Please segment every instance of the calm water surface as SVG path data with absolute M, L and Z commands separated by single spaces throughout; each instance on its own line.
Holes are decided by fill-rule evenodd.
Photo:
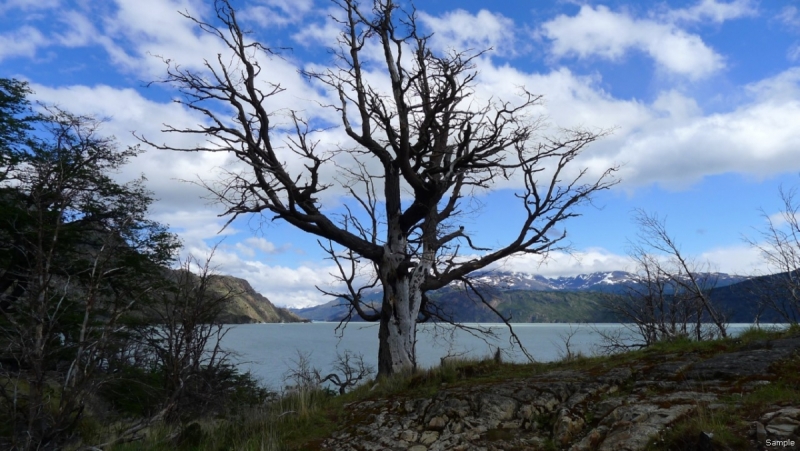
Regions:
M 350 323 L 342 334 L 336 331 L 337 323 L 256 324 L 232 326 L 222 343 L 224 347 L 235 352 L 241 369 L 250 371 L 274 390 L 284 386 L 284 376 L 298 358 L 298 352 L 308 355 L 312 364 L 327 374 L 338 353 L 348 350 L 357 354 L 363 354 L 365 361 L 377 369 L 378 335 L 378 325 L 371 323 Z M 495 349 L 501 347 L 506 361 L 526 361 L 524 354 L 515 346 L 510 345 L 508 328 L 502 324 L 474 324 L 470 326 L 491 330 L 496 337 L 483 340 L 464 331 L 431 324 L 419 325 L 417 352 L 418 365 L 424 368 L 438 365 L 442 357 L 449 355 L 461 355 L 478 358 L 492 355 Z M 607 331 L 620 330 L 624 326 L 617 324 L 514 324 L 514 331 L 528 351 L 538 361 L 552 361 L 563 357 L 565 351 L 564 338 L 572 334 L 570 341 L 572 351 L 590 355 L 596 352 L 600 340 L 596 330 Z M 750 324 L 731 324 L 730 329 L 732 334 L 743 331 Z

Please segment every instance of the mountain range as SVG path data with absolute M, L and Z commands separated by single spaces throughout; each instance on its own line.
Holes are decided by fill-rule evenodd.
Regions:
M 484 271 L 473 274 L 473 279 L 479 283 L 503 290 L 558 291 L 584 291 L 621 292 L 628 286 L 636 281 L 636 275 L 625 271 L 619 271 L 597 272 L 567 277 L 548 278 L 540 275 L 534 275 L 526 273 L 505 271 Z M 701 279 L 714 281 L 717 288 L 745 281 L 748 277 L 715 272 L 698 274 Z
M 526 273 L 505 271 L 485 271 L 473 274 L 473 281 L 484 288 L 485 294 L 492 306 L 512 322 L 616 322 L 620 320 L 603 306 L 608 297 L 621 295 L 636 280 L 635 275 L 624 271 L 597 272 L 568 277 L 549 278 Z M 443 314 L 455 321 L 466 322 L 498 322 L 496 314 L 480 302 L 452 285 L 429 295 L 443 307 Z M 347 315 L 347 306 L 344 300 L 336 299 L 325 304 L 303 309 L 289 309 L 299 316 L 315 321 L 339 321 Z M 748 277 L 723 273 L 704 273 L 697 275 L 702 279 L 716 282 L 717 290 L 744 282 Z M 365 302 L 378 308 L 381 300 L 380 290 L 374 290 L 365 296 Z M 743 297 L 724 304 L 737 312 L 734 303 L 747 302 Z M 722 294 L 729 297 L 738 291 L 729 289 Z M 742 315 L 737 313 L 736 320 L 741 319 Z
M 604 307 L 610 299 L 625 294 L 627 286 L 636 281 L 634 274 L 622 271 L 598 272 L 568 277 L 549 278 L 538 275 L 506 271 L 484 271 L 473 275 L 474 282 L 484 288 L 484 295 L 493 308 L 514 323 L 545 323 L 616 322 L 621 320 Z M 235 293 L 222 314 L 222 320 L 228 324 L 317 321 L 340 321 L 347 315 L 348 307 L 345 301 L 338 299 L 313 307 L 298 309 L 276 307 L 264 296 L 256 292 L 246 280 L 230 276 L 212 276 L 212 286 L 215 290 Z M 700 279 L 717 281 L 711 295 L 712 300 L 731 322 L 752 322 L 758 317 L 761 322 L 782 322 L 783 318 L 776 312 L 768 309 L 760 309 L 758 301 L 768 290 L 764 287 L 776 287 L 780 274 L 751 278 L 723 273 L 704 273 L 698 275 Z M 449 286 L 428 295 L 442 307 L 441 314 L 454 322 L 498 322 L 499 318 L 492 310 L 456 286 Z M 381 303 L 381 290 L 375 289 L 365 294 L 365 302 L 377 309 Z M 784 296 L 773 291 L 773 296 Z M 351 320 L 359 321 L 357 316 Z

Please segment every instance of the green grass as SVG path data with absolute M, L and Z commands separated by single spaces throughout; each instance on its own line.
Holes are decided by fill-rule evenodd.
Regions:
M 700 434 L 704 432 L 713 434 L 713 441 L 723 446 L 714 449 L 744 449 L 748 447 L 747 435 L 742 435 L 739 430 L 743 424 L 740 416 L 728 409 L 714 411 L 702 404 L 697 406 L 696 411 L 683 420 L 679 422 L 660 436 L 652 441 L 647 449 L 658 450 L 695 449 Z
M 773 410 L 778 406 L 800 404 L 800 358 L 796 357 L 783 363 L 774 380 L 751 391 L 735 393 L 720 398 L 721 408 L 712 411 L 705 404 L 699 404 L 695 412 L 677 423 L 668 431 L 660 437 L 652 441 L 647 449 L 658 450 L 692 449 L 696 446 L 698 437 L 701 432 L 710 432 L 714 434 L 713 441 L 719 445 L 713 449 L 747 449 L 750 445 L 746 438 L 749 434 L 750 423 L 756 420 L 768 411 Z M 687 343 L 677 343 L 660 345 L 662 349 L 673 351 L 677 349 L 692 352 L 706 353 L 712 350 L 735 351 L 753 342 L 800 334 L 800 328 L 794 326 L 781 331 L 762 328 L 750 328 L 737 337 L 692 345 Z

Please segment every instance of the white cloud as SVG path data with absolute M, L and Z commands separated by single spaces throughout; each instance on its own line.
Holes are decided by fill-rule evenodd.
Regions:
M 787 49 L 786 56 L 787 60 L 791 61 L 792 62 L 797 62 L 800 58 L 800 44 L 796 43 L 792 45 L 791 45 L 788 50 Z
M 800 170 L 800 161 L 796 157 L 800 142 L 800 133 L 794 125 L 800 121 L 800 69 L 791 69 L 775 77 L 744 87 L 751 99 L 731 111 L 706 115 L 697 115 L 695 110 L 688 116 L 676 114 L 652 121 L 636 130 L 626 131 L 616 156 L 619 160 L 627 162 L 622 175 L 626 182 L 641 185 L 657 182 L 678 187 L 689 185 L 707 175 L 730 173 L 748 174 L 762 177 Z
M 700 116 L 702 112 L 694 99 L 690 98 L 675 90 L 670 90 L 665 92 L 661 92 L 653 102 L 652 107 L 654 111 L 677 120 L 691 120 Z
M 287 250 L 291 245 L 285 244 L 279 247 L 273 243 L 261 237 L 250 237 L 237 244 L 241 244 L 249 249 L 255 249 L 260 251 L 266 254 L 275 254 L 283 252 Z
M 56 8 L 60 6 L 61 2 L 60 0 L 39 0 L 35 1 L 27 0 L 4 0 L 0 5 L 0 13 L 6 13 L 13 9 L 19 9 L 26 12 L 34 12 L 43 10 Z
M 254 260 L 248 255 L 242 255 L 238 247 L 226 247 L 224 242 L 216 248 L 210 265 L 220 273 L 246 279 L 256 291 L 264 295 L 276 306 L 302 308 L 321 304 L 333 300 L 314 287 L 335 291 L 340 289 L 340 283 L 330 274 L 336 271 L 336 266 L 309 262 L 300 263 L 293 267 L 280 264 L 267 264 L 261 261 Z M 202 260 L 211 253 L 211 247 L 201 241 L 187 246 L 183 249 L 184 256 L 191 254 Z
M 708 250 L 700 254 L 698 258 L 699 262 L 709 262 L 711 271 L 716 271 L 731 274 L 749 276 L 769 273 L 768 268 L 757 248 L 746 245 L 735 245 L 733 246 L 719 247 Z
M 198 137 L 179 134 L 165 134 L 161 132 L 164 123 L 169 123 L 178 127 L 191 126 L 203 121 L 199 116 L 174 103 L 165 104 L 147 99 L 133 89 L 118 89 L 107 86 L 66 86 L 55 88 L 32 84 L 36 99 L 49 104 L 56 104 L 76 114 L 92 115 L 108 119 L 99 132 L 105 136 L 114 136 L 121 147 L 140 145 L 139 140 L 134 137 L 133 132 L 159 143 L 164 142 L 177 146 L 191 147 L 197 144 Z M 153 150 L 145 147 L 145 152 L 132 160 L 116 177 L 121 181 L 131 180 L 144 173 L 148 179 L 147 184 L 159 201 L 154 204 L 153 213 L 169 215 L 184 211 L 196 212 L 205 210 L 204 189 L 178 180 L 195 180 L 198 175 L 213 177 L 217 168 L 227 164 L 229 156 L 223 153 L 183 153 Z M 182 227 L 179 223 L 167 222 L 176 227 Z
M 244 8 L 238 13 L 239 20 L 250 22 L 254 22 L 261 26 L 270 27 L 277 26 L 279 27 L 300 22 L 313 10 L 314 0 L 261 0 L 262 4 L 252 5 Z
M 62 34 L 56 34 L 55 41 L 64 46 L 69 47 L 74 47 L 85 46 L 96 41 L 99 36 L 99 32 L 89 20 L 86 16 L 75 11 L 66 11 L 60 14 L 59 22 L 68 29 Z
M 321 23 L 310 23 L 305 26 L 298 32 L 291 36 L 295 41 L 304 46 L 308 46 L 319 45 L 332 47 L 336 42 L 342 31 L 341 26 L 332 20 L 326 20 Z
M 794 124 L 800 123 L 800 68 L 788 70 L 775 76 L 740 88 L 742 98 L 737 106 L 729 110 L 706 114 L 693 98 L 676 89 L 662 90 L 650 104 L 639 101 L 617 99 L 602 90 L 600 78 L 578 76 L 563 68 L 544 74 L 526 73 L 509 66 L 494 66 L 482 60 L 475 99 L 486 99 L 492 96 L 506 100 L 513 99 L 517 85 L 545 94 L 544 105 L 531 112 L 545 115 L 552 127 L 542 132 L 554 131 L 553 126 L 605 129 L 614 128 L 614 133 L 587 148 L 582 158 L 576 161 L 571 169 L 588 166 L 591 177 L 614 165 L 623 164 L 620 174 L 623 183 L 622 188 L 630 190 L 655 183 L 672 188 L 684 188 L 710 175 L 737 173 L 761 178 L 800 170 L 800 159 L 796 158 L 800 142 L 800 130 Z M 513 180 L 497 187 L 519 188 L 521 181 Z
M 793 28 L 800 28 L 800 11 L 797 7 L 793 6 L 785 6 L 777 16 L 777 19 L 789 26 Z
M 491 267 L 495 269 L 541 275 L 549 278 L 619 270 L 632 272 L 636 271 L 636 264 L 628 255 L 616 254 L 601 248 L 589 248 L 570 253 L 560 252 L 552 252 L 546 257 L 528 254 L 512 256 Z M 713 248 L 699 254 L 695 260 L 702 265 L 708 262 L 708 267 L 703 266 L 703 270 L 716 271 L 730 274 L 751 275 L 763 273 L 767 268 L 757 248 L 743 244 Z
M 30 58 L 34 57 L 38 48 L 47 45 L 48 39 L 37 29 L 30 26 L 23 26 L 11 32 L 0 35 L 0 61 L 7 58 L 23 56 Z
M 757 8 L 752 0 L 736 0 L 729 2 L 721 2 L 717 0 L 703 0 L 688 8 L 672 10 L 666 13 L 666 18 L 676 21 L 696 22 L 709 21 L 716 23 L 721 23 L 728 20 L 744 17 L 753 16 L 757 14 Z
M 423 12 L 418 13 L 420 21 L 434 33 L 431 41 L 433 48 L 442 51 L 456 50 L 461 51 L 467 50 L 480 51 L 493 48 L 494 52 L 502 55 L 516 53 L 515 44 L 515 26 L 513 20 L 501 15 L 483 9 L 474 15 L 464 10 L 458 9 L 436 17 Z
M 592 248 L 584 250 L 567 253 L 559 251 L 550 252 L 546 257 L 539 255 L 525 254 L 512 256 L 490 268 L 495 269 L 540 275 L 551 278 L 565 276 L 573 276 L 581 274 L 619 270 L 634 271 L 634 262 L 626 255 L 615 254 L 601 248 Z
M 699 36 L 688 33 L 672 24 L 648 19 L 637 19 L 624 12 L 614 12 L 602 5 L 595 7 L 583 5 L 576 16 L 560 15 L 554 19 L 543 24 L 541 28 L 541 34 L 552 41 L 551 52 L 554 57 L 559 58 L 574 56 L 582 59 L 598 57 L 615 61 L 619 60 L 629 51 L 635 49 L 648 54 L 661 67 L 670 72 L 694 79 L 706 77 L 721 69 L 725 66 L 723 58 L 704 43 Z

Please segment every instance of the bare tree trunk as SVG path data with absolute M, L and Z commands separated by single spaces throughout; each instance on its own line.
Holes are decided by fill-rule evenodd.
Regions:
M 424 253 L 421 259 L 412 265 L 406 255 L 407 239 L 401 237 L 391 246 L 385 246 L 384 260 L 380 268 L 379 276 L 384 289 L 379 331 L 378 377 L 401 372 L 408 372 L 416 369 L 416 327 L 422 301 L 422 293 L 421 286 L 432 265 L 432 253 Z
M 381 377 L 392 374 L 413 371 L 416 367 L 415 345 L 416 341 L 416 318 L 411 319 L 408 310 L 409 302 L 408 298 L 393 297 L 387 289 L 384 294 L 383 308 L 381 316 L 379 331 L 378 376 Z

